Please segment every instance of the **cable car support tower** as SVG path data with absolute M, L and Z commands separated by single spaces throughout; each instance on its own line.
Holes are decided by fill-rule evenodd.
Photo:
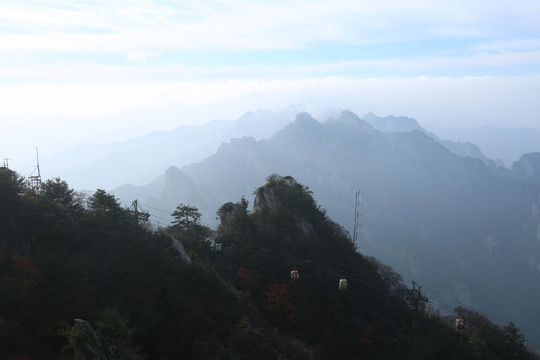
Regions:
M 148 222 L 150 216 L 149 212 L 143 209 L 137 199 L 133 201 L 132 202 L 132 203 L 128 208 L 134 215 L 137 222 L 141 222 L 141 221 L 145 223 Z
M 359 227 L 361 229 L 362 225 L 359 220 L 360 217 L 364 215 L 363 214 L 360 209 L 363 208 L 363 196 L 364 194 L 358 190 L 357 190 L 355 194 L 355 202 L 354 221 L 353 238 L 352 236 L 353 245 L 355 249 L 359 246 L 359 238 L 361 238 L 360 231 Z
M 420 325 L 419 306 L 424 304 L 430 300 L 422 294 L 421 287 L 413 279 L 412 283 L 413 287 L 411 291 L 412 298 L 411 298 L 413 309 L 414 309 L 412 325 L 411 352 L 411 360 L 423 360 L 424 358 L 422 346 L 420 336 Z
M 41 191 L 41 179 L 39 162 L 38 149 L 36 146 L 36 158 L 37 164 L 36 162 L 36 167 L 32 172 L 29 177 L 30 186 L 32 190 L 38 193 Z M 37 175 L 33 174 L 37 171 Z

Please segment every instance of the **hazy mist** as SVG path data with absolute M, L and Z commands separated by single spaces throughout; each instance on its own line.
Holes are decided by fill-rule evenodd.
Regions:
M 43 179 L 59 177 L 77 191 L 107 190 L 125 205 L 137 200 L 151 212 L 151 226 L 167 226 L 172 212 L 180 202 L 198 207 L 205 225 L 216 226 L 216 210 L 227 201 L 253 200 L 253 193 L 271 174 L 288 175 L 310 188 L 320 206 L 350 233 L 353 229 L 354 193 L 361 190 L 364 197 L 360 252 L 377 257 L 403 275 L 406 281 L 415 280 L 432 289 L 431 299 L 471 307 L 505 322 L 514 321 L 540 344 L 540 146 L 540 2 L 446 1 L 358 1 L 308 2 L 301 0 L 276 3 L 243 0 L 176 3 L 164 1 L 130 1 L 119 3 L 100 0 L 90 2 L 42 1 L 25 4 L 11 1 L 0 3 L 0 160 L 25 177 L 35 174 L 39 154 L 39 170 Z

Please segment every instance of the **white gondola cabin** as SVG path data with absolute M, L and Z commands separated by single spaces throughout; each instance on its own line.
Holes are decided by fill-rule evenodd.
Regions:
M 215 243 L 215 250 L 216 252 L 221 253 L 223 250 L 223 244 L 221 243 Z

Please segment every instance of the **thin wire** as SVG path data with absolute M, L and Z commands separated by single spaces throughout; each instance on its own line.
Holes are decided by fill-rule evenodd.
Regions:
M 383 282 L 376 280 L 369 280 L 364 277 L 360 277 L 353 273 L 335 270 L 329 267 L 324 267 L 320 265 L 312 265 L 298 260 L 293 263 L 301 264 L 300 268 L 308 269 L 313 271 L 325 273 L 340 278 L 346 277 L 351 280 L 368 285 L 379 287 L 384 290 L 388 288 Z M 242 248 L 245 250 L 250 251 L 276 259 L 278 259 L 286 263 L 290 263 L 294 261 L 288 260 L 291 256 L 286 256 L 282 253 L 274 250 L 264 248 L 257 246 L 255 250 L 254 246 L 243 243 L 235 243 L 235 246 Z M 319 259 L 311 259 L 317 261 L 324 262 Z
M 457 300 L 448 297 L 443 295 L 439 292 L 434 290 L 427 287 L 422 286 L 422 289 L 425 289 L 439 296 L 444 299 L 467 308 L 470 307 L 469 306 Z M 536 334 L 530 331 L 530 329 L 526 329 L 520 328 L 520 331 L 526 335 L 527 335 L 527 342 L 535 345 L 540 347 L 540 344 L 534 341 L 530 340 L 531 336 L 539 340 L 540 342 L 540 337 Z M 508 323 L 508 322 L 492 315 L 484 312 L 478 312 L 484 316 L 493 321 L 498 322 L 501 324 Z M 439 304 L 443 308 L 445 308 L 455 314 L 455 306 L 453 309 L 451 305 L 445 304 L 439 301 L 434 301 L 430 299 L 433 302 Z
M 153 207 L 149 205 L 138 203 L 148 208 L 165 213 L 166 213 L 171 216 L 174 211 L 168 211 Z M 210 228 L 214 228 L 215 226 L 216 225 L 212 225 L 202 222 L 199 223 Z M 171 222 L 171 220 L 169 219 L 160 218 L 162 219 Z M 158 216 L 152 214 L 151 216 L 159 218 Z
M 148 208 L 159 211 L 166 213 L 170 215 L 174 210 L 171 212 L 172 211 L 168 211 L 156 208 L 149 205 L 144 204 L 140 204 L 143 205 Z

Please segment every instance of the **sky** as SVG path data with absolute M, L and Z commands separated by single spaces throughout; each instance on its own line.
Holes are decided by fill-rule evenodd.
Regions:
M 261 109 L 278 110 L 291 104 L 350 109 L 361 116 L 370 111 L 380 116 L 402 115 L 416 118 L 424 127 L 434 124 L 445 126 L 479 126 L 488 124 L 513 127 L 540 125 L 540 0 L 442 0 L 362 0 L 304 1 L 300 0 L 264 1 L 253 0 L 163 1 L 128 0 L 119 2 L 62 0 L 30 1 L 0 0 L 0 112 L 1 128 L 0 157 L 17 166 L 34 160 L 36 147 L 43 153 L 50 154 L 80 143 L 119 141 L 158 130 L 169 130 L 184 124 L 199 124 L 212 120 L 233 120 L 246 112 Z

